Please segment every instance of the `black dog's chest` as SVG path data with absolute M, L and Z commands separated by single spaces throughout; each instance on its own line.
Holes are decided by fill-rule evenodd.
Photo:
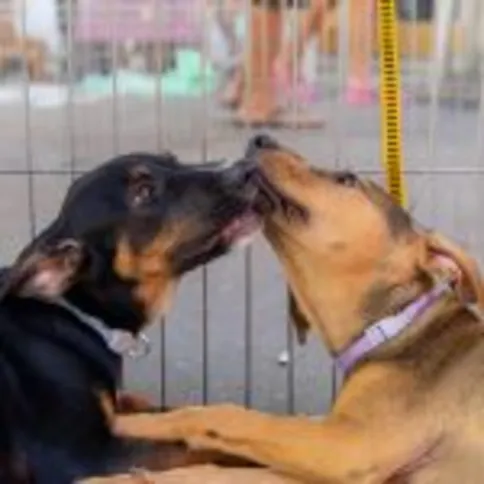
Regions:
M 28 476 L 31 476 L 31 482 L 35 484 L 71 484 L 81 478 L 103 473 L 107 471 L 107 464 L 104 460 L 91 458 L 70 453 L 58 445 L 56 446 L 33 440 L 31 436 L 27 436 L 24 441 L 22 447 L 26 455 L 26 463 L 28 467 Z
M 110 456 L 113 452 L 112 446 L 116 444 L 111 436 L 100 402 L 101 393 L 114 395 L 120 368 L 119 358 L 111 353 L 97 336 L 58 312 L 32 314 L 28 305 L 21 312 L 0 310 L 0 426 L 0 444 L 3 451 L 11 454 L 13 459 L 19 458 L 25 461 L 34 477 L 34 482 L 41 484 L 67 484 L 77 478 L 103 472 L 109 468 Z

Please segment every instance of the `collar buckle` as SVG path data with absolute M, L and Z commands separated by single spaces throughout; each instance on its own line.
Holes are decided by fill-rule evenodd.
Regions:
M 409 326 L 432 304 L 442 295 L 450 289 L 447 283 L 441 283 L 436 286 L 427 293 L 421 296 L 400 312 L 397 314 L 380 320 L 367 327 L 361 336 L 338 355 L 336 357 L 336 362 L 345 375 L 355 364 L 373 350 L 388 341 L 400 334 L 403 330 Z
M 378 346 L 386 342 L 389 338 L 384 328 L 386 328 L 381 324 L 377 323 L 365 329 L 364 333 L 366 337 L 371 343 L 373 345 Z
M 115 353 L 134 359 L 139 359 L 148 355 L 151 351 L 151 344 L 149 338 L 144 333 L 140 333 L 136 338 L 129 332 L 122 330 L 110 330 L 105 339 L 108 347 Z

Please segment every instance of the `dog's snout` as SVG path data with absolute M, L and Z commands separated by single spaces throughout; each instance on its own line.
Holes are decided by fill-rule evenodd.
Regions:
M 266 134 L 260 134 L 253 137 L 249 142 L 246 152 L 246 156 L 254 156 L 259 150 L 270 149 L 279 149 L 279 144 L 273 138 Z
M 235 163 L 226 169 L 224 171 L 223 177 L 224 183 L 228 188 L 237 187 L 242 187 L 250 182 L 257 168 L 257 164 L 255 160 L 249 159 L 245 159 Z

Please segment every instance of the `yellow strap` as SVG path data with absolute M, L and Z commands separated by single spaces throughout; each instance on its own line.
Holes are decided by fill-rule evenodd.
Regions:
M 397 21 L 396 0 L 377 0 L 380 70 L 381 136 L 381 150 L 382 162 L 386 173 L 388 189 L 392 195 L 402 206 L 406 206 L 406 196 L 403 177 L 402 134 L 402 124 L 400 90 L 400 72 Z

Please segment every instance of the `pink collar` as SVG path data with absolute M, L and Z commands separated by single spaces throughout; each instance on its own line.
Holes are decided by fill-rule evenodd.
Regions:
M 365 329 L 363 335 L 337 356 L 336 363 L 345 375 L 352 369 L 357 362 L 374 349 L 398 335 L 407 327 L 411 325 L 421 314 L 445 292 L 449 289 L 448 284 L 439 284 L 408 306 L 398 314 L 382 319 Z

